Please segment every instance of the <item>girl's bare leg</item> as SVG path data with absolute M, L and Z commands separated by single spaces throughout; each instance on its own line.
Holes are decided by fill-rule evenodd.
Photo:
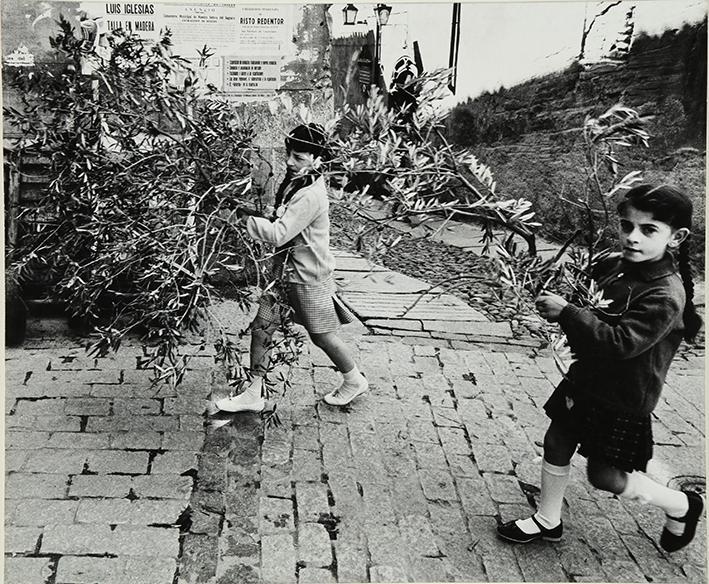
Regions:
M 348 347 L 335 333 L 331 333 L 315 333 L 311 334 L 311 338 L 314 344 L 323 350 L 328 356 L 333 363 L 337 366 L 338 370 L 344 374 L 350 371 L 354 368 L 355 364 Z
M 330 405 L 345 405 L 351 402 L 354 398 L 368 390 L 368 383 L 357 367 L 346 344 L 334 333 L 328 333 L 310 334 L 314 344 L 323 350 L 343 375 L 343 384 L 337 389 L 325 395 L 323 399 Z
M 277 326 L 258 317 L 256 317 L 250 326 L 251 330 L 250 353 L 250 369 L 252 375 L 263 377 L 268 368 L 270 360 L 272 339 Z
M 261 412 L 265 406 L 265 402 L 263 398 L 263 378 L 268 368 L 271 351 L 271 344 L 276 325 L 257 317 L 251 325 L 250 358 L 250 371 L 252 378 L 243 392 L 236 396 L 224 398 L 215 402 L 215 406 L 222 411 L 234 412 L 247 411 Z

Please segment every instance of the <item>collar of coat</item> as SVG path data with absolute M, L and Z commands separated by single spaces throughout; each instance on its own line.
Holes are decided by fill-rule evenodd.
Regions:
M 677 267 L 673 256 L 668 251 L 661 259 L 653 262 L 645 262 L 639 263 L 629 262 L 625 260 L 621 260 L 621 268 L 625 273 L 630 274 L 644 281 L 651 281 L 665 277 L 677 271 Z

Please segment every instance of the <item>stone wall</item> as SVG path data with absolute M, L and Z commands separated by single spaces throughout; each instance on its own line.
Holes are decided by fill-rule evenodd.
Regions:
M 374 33 L 370 31 L 366 34 L 355 34 L 351 36 L 333 39 L 331 43 L 331 66 L 335 108 L 339 108 L 346 103 L 353 106 L 365 103 L 367 97 L 365 92 L 367 85 L 362 83 L 359 74 L 358 60 L 362 57 L 364 53 L 368 51 L 370 58 L 374 51 Z

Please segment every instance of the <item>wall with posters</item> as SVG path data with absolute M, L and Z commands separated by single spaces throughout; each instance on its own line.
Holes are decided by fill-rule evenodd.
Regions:
M 2 5 L 2 36 L 3 68 L 16 64 L 40 63 L 52 60 L 48 38 L 56 29 L 55 21 L 62 15 L 78 26 L 79 14 L 84 13 L 98 24 L 99 34 L 120 28 L 130 31 L 149 41 L 157 41 L 164 30 L 171 30 L 175 54 L 197 63 L 205 49 L 209 51 L 205 69 L 205 77 L 229 98 L 239 102 L 271 99 L 277 91 L 296 84 L 299 90 L 307 90 L 312 81 L 321 81 L 329 39 L 327 23 L 329 15 L 323 5 L 281 4 L 267 5 L 223 3 L 153 2 L 130 2 L 3 0 Z
M 283 115 L 283 108 L 274 108 L 274 102 L 284 100 L 292 104 L 294 110 L 306 103 L 315 121 L 323 122 L 333 114 L 332 86 L 329 65 L 329 15 L 325 4 L 238 4 L 231 2 L 117 1 L 2 0 L 2 38 L 3 76 L 15 65 L 40 65 L 54 60 L 48 40 L 49 35 L 57 33 L 55 21 L 62 15 L 78 27 L 80 16 L 84 14 L 94 21 L 100 35 L 119 28 L 131 31 L 149 41 L 156 41 L 166 28 L 172 32 L 173 52 L 196 63 L 208 51 L 201 73 L 204 81 L 213 85 L 227 98 L 256 121 L 259 144 L 267 149 L 282 146 L 285 133 L 297 122 L 297 115 Z M 15 105 L 16 99 L 4 88 L 3 101 L 5 105 Z M 5 137 L 12 136 L 12 129 L 4 127 Z M 279 152 L 273 156 L 275 165 L 281 157 Z
M 82 2 L 80 6 L 90 16 L 100 20 L 108 32 L 120 28 L 131 31 L 148 40 L 156 41 L 165 29 L 171 30 L 175 53 L 197 64 L 201 54 L 210 53 L 204 68 L 204 79 L 221 91 L 230 99 L 241 102 L 270 99 L 283 84 L 282 70 L 288 59 L 293 56 L 292 34 L 297 7 L 291 4 L 266 6 L 260 5 L 240 5 L 219 3 L 193 4 L 177 2 Z

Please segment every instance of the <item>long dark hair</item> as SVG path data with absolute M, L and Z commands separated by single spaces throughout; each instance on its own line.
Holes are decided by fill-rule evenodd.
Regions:
M 314 123 L 310 123 L 306 125 L 300 125 L 293 129 L 285 139 L 286 152 L 292 151 L 310 153 L 315 157 L 326 159 L 328 154 L 325 132 L 322 126 Z M 276 193 L 275 200 L 275 208 L 288 202 L 295 192 L 313 183 L 321 175 L 315 168 L 306 173 L 296 175 L 288 170 Z
M 617 207 L 619 213 L 624 213 L 629 206 L 643 212 L 650 213 L 655 220 L 668 224 L 673 229 L 688 228 L 691 232 L 692 224 L 693 204 L 689 197 L 675 186 L 663 184 L 659 185 L 643 184 L 630 189 Z M 693 276 L 689 251 L 689 236 L 679 246 L 677 257 L 679 268 L 686 294 L 686 301 L 683 316 L 685 330 L 684 339 L 692 342 L 702 325 L 702 319 L 697 313 L 693 302 L 694 292 Z

